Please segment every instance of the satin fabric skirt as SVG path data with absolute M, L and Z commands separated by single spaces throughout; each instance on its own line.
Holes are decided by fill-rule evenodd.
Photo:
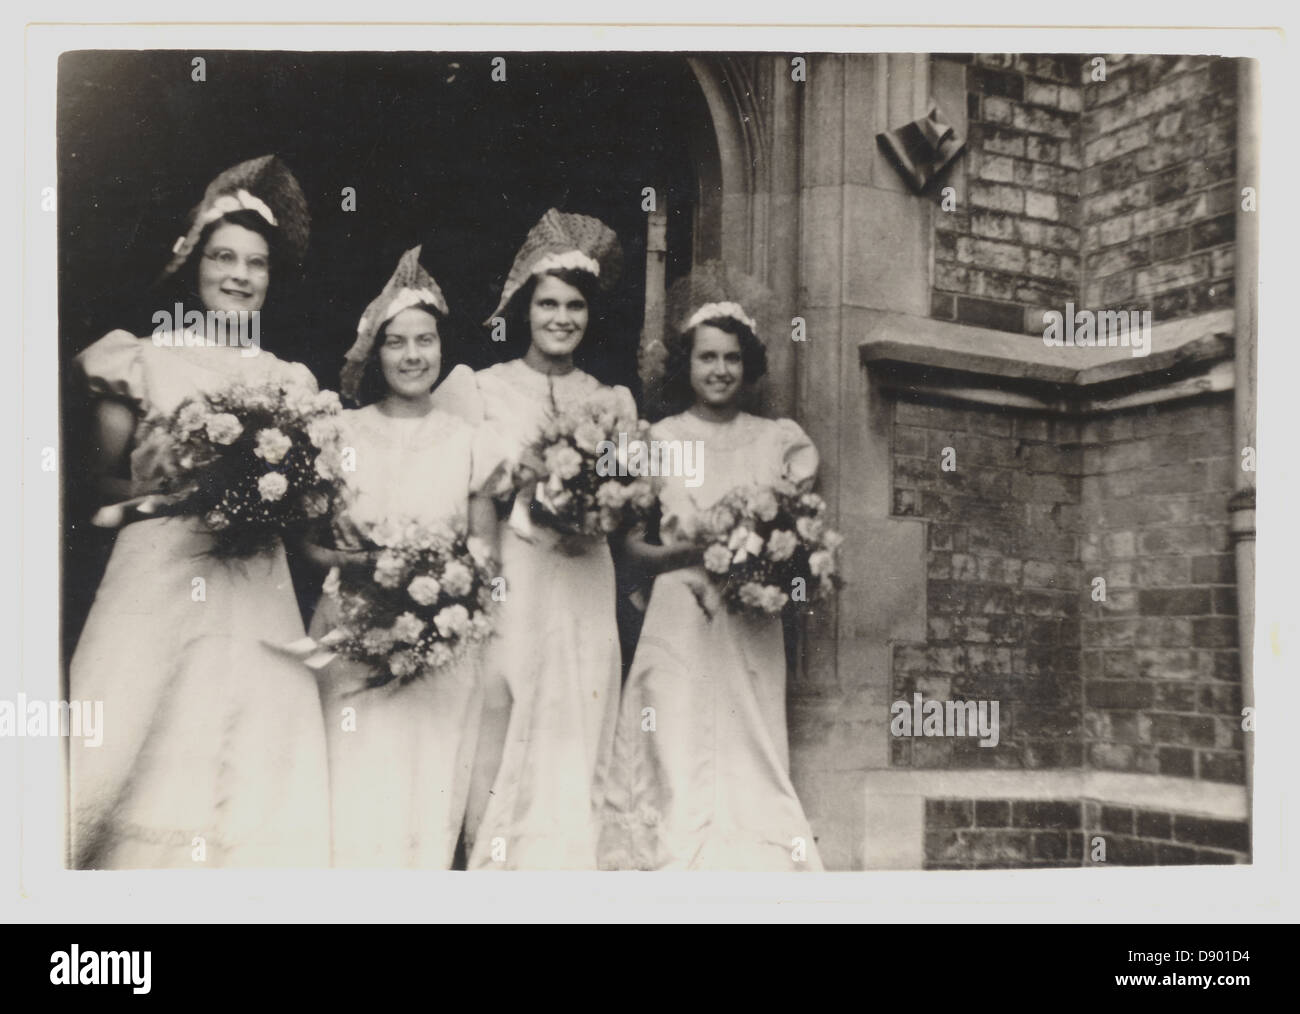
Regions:
M 470 856 L 469 869 L 597 869 L 600 795 L 608 766 L 618 702 L 621 663 L 617 629 L 615 575 L 611 556 L 605 539 L 586 540 L 581 554 L 565 555 L 554 532 L 537 527 L 530 542 L 504 526 L 501 551 L 506 597 L 500 608 L 497 637 L 490 645 L 487 658 L 488 678 L 505 684 L 509 694 L 509 714 L 499 767 Z
M 610 869 L 752 871 L 815 871 L 823 869 L 813 835 L 790 779 L 786 711 L 786 667 L 781 620 L 733 615 L 720 606 L 709 620 L 687 582 L 708 580 L 701 569 L 671 571 L 656 578 L 619 714 L 613 760 L 602 817 L 601 868 Z
M 328 864 L 328 798 L 325 739 L 315 678 L 302 664 L 273 647 L 302 637 L 303 629 L 282 547 L 248 560 L 222 561 L 208 556 L 210 537 L 195 518 L 159 518 L 132 523 L 121 530 L 70 666 L 71 699 L 103 701 L 103 744 L 96 748 L 70 742 L 71 866 L 78 868 L 322 867 Z
M 378 688 L 364 687 L 371 670 L 366 665 L 340 657 L 320 671 L 321 706 L 328 744 L 333 866 L 346 867 L 450 869 L 465 815 L 482 701 L 480 651 L 474 650 L 448 667 L 401 684 L 395 681 Z M 319 638 L 334 628 L 335 602 L 326 596 L 312 619 L 311 636 Z

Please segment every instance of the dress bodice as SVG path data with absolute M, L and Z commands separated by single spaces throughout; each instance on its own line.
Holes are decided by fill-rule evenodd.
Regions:
M 711 423 L 687 412 L 663 419 L 651 427 L 650 440 L 671 441 L 695 441 L 696 478 L 680 475 L 661 476 L 655 480 L 663 513 L 660 531 L 685 539 L 693 538 L 697 515 L 736 487 L 753 485 L 770 486 L 784 480 L 804 489 L 812 485 L 820 461 L 815 446 L 797 423 L 789 419 L 772 420 L 742 412 L 727 423 Z
M 304 365 L 281 360 L 263 349 L 253 356 L 242 355 L 243 349 L 188 346 L 179 340 L 170 344 L 156 344 L 151 337 L 138 337 L 119 329 L 104 336 L 79 354 L 75 361 L 92 396 L 115 398 L 131 406 L 139 418 L 131 455 L 131 475 L 134 486 L 142 492 L 156 488 L 168 462 L 152 435 L 155 425 L 169 417 L 184 400 L 217 393 L 235 382 L 255 384 L 277 381 L 317 390 L 316 379 Z
M 343 413 L 341 424 L 343 446 L 354 451 L 355 471 L 345 473 L 346 486 L 343 511 L 336 519 L 336 532 L 340 540 L 356 549 L 360 540 L 380 521 L 404 519 L 447 526 L 463 533 L 466 527 L 469 495 L 488 481 L 500 459 L 487 432 L 473 426 L 460 417 L 436 408 L 421 417 L 394 417 L 384 414 L 376 404 Z
M 544 374 L 527 365 L 523 359 L 515 359 L 478 371 L 475 375 L 483 401 L 485 419 L 514 460 L 529 443 L 535 440 L 556 406 L 560 407 L 580 403 L 602 393 L 613 393 L 620 415 L 634 420 L 637 415 L 635 403 L 629 390 L 625 386 L 606 387 L 589 374 L 577 369 L 558 375 Z

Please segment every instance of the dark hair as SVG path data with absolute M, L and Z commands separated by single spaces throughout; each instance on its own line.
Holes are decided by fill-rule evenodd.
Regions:
M 377 329 L 371 349 L 364 363 L 355 401 L 361 407 L 381 400 L 388 392 L 379 359 L 391 318 Z M 454 364 L 449 353 L 448 330 L 445 326 L 446 317 L 433 304 L 419 303 L 403 309 L 420 309 L 434 317 L 440 342 L 441 361 L 439 375 L 433 386 L 439 384 Z
M 177 274 L 182 277 L 186 297 L 196 305 L 200 305 L 198 277 L 202 256 L 214 232 L 223 225 L 233 224 L 257 233 L 263 237 L 267 245 L 271 279 L 275 276 L 278 261 L 276 231 L 259 213 L 250 209 L 239 209 L 225 214 L 204 226 L 187 261 L 182 265 Z M 268 285 L 267 293 L 269 298 L 272 288 Z
M 695 333 L 699 326 L 712 326 L 738 338 L 742 359 L 742 384 L 752 384 L 766 375 L 767 365 L 766 349 L 750 327 L 731 317 L 714 317 L 703 321 L 677 335 L 668 344 L 664 375 L 661 388 L 665 402 L 672 411 L 682 412 L 693 403 L 694 393 L 690 384 L 690 361 L 693 351 Z
M 529 316 L 530 304 L 540 279 L 545 276 L 555 277 L 579 290 L 587 302 L 589 310 L 588 326 L 578 349 L 588 358 L 602 337 L 595 310 L 599 297 L 598 278 L 588 271 L 571 268 L 552 268 L 541 274 L 533 274 L 512 296 L 501 313 L 505 321 L 505 359 L 517 358 L 525 354 L 532 340 Z

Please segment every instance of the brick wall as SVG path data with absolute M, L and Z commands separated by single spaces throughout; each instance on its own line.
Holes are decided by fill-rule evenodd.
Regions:
M 965 180 L 966 204 L 952 213 L 937 212 L 931 312 L 935 317 L 1004 330 L 1042 334 L 1044 309 L 1062 309 L 1066 300 L 1091 309 L 1150 308 L 1156 323 L 1232 305 L 1235 190 L 1235 61 L 1213 57 L 1107 55 L 1105 82 L 1092 81 L 1092 62 L 1079 56 L 979 55 L 937 57 L 965 62 L 969 121 L 967 151 L 956 170 Z
M 1161 810 L 1109 805 L 1091 800 L 1084 803 L 1087 844 L 1099 836 L 1105 839 L 1106 863 L 1125 865 L 1227 864 L 1249 862 L 1251 850 L 1248 822 L 1213 819 Z
M 1083 808 L 1079 801 L 1060 801 L 927 799 L 925 810 L 925 869 L 973 869 L 1029 867 L 1078 867 L 1084 862 Z
M 1085 732 L 1088 762 L 1096 768 L 1188 777 L 1241 784 L 1245 781 L 1234 567 L 1226 506 L 1233 489 L 1232 402 L 1230 394 L 1118 414 L 1085 423 L 1082 430 L 1083 604 L 1081 635 Z M 1091 600 L 1092 578 L 1105 578 L 1105 602 Z
M 1081 119 L 1083 161 L 1081 218 L 1084 304 L 1093 307 L 1150 306 L 1156 323 L 1231 305 L 1235 206 L 1236 68 L 1233 60 L 1198 56 L 1108 56 L 1106 81 L 1084 86 L 1085 112 Z
M 1097 838 L 1103 839 L 1105 865 L 1165 865 L 1245 863 L 1251 858 L 1249 828 L 1247 822 L 1212 819 L 1167 811 L 1112 805 L 1096 800 L 1067 800 L 927 799 L 925 809 L 925 869 L 966 869 L 1101 866 L 1100 852 L 1094 853 Z
M 894 699 L 910 701 L 916 691 L 928 699 L 999 700 L 1000 741 L 997 747 L 980 747 L 974 738 L 911 737 L 892 740 L 894 765 L 928 768 L 1044 768 L 1079 765 L 1083 759 L 1079 641 L 1080 587 L 1079 545 L 1080 455 L 1077 423 L 1013 415 L 994 408 L 966 408 L 901 401 L 894 404 L 894 515 L 928 519 L 927 643 L 894 646 Z M 943 471 L 940 457 L 948 446 L 954 450 L 956 470 Z
M 1083 106 L 1079 56 L 981 54 L 941 58 L 966 62 L 968 146 L 957 171 L 965 174 L 966 206 L 936 216 L 932 316 L 1011 332 L 1025 330 L 1027 308 L 1060 306 L 1079 292 L 1080 117 Z M 1041 333 L 1041 309 L 1031 330 Z
M 1232 400 L 1227 393 L 1078 421 L 903 399 L 894 403 L 893 514 L 927 520 L 927 641 L 893 648 L 893 699 L 999 700 L 1001 743 L 981 748 L 973 738 L 899 737 L 892 741 L 892 764 L 923 768 L 1043 768 L 1079 766 L 1245 784 L 1235 580 L 1226 506 L 1233 485 Z M 941 468 L 944 449 L 953 448 L 955 468 Z M 1104 600 L 1094 600 L 1094 578 L 1104 579 Z

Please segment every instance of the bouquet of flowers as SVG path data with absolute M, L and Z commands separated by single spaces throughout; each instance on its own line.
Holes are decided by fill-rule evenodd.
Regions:
M 741 487 L 728 493 L 703 515 L 697 533 L 704 546 L 704 566 L 731 611 L 775 616 L 793 602 L 811 602 L 828 596 L 843 583 L 838 574 L 837 550 L 843 538 L 825 525 L 826 502 L 814 493 L 800 493 L 789 484 L 775 487 Z
M 161 492 L 171 495 L 176 513 L 198 516 L 214 535 L 213 556 L 246 557 L 270 549 L 283 532 L 329 514 L 340 489 L 341 446 L 337 422 L 341 407 L 335 392 L 315 392 L 298 385 L 271 382 L 260 385 L 236 384 L 219 393 L 185 400 L 151 437 L 169 458 L 168 477 Z
M 628 467 L 629 450 L 645 444 L 648 423 L 622 414 L 612 394 L 602 394 L 579 404 L 554 409 L 538 440 L 526 449 L 515 472 L 513 486 L 531 498 L 532 514 L 547 526 L 571 535 L 600 536 L 616 531 L 623 523 L 645 516 L 655 503 L 655 491 L 647 479 L 637 474 L 641 469 Z
M 366 684 L 375 688 L 396 679 L 406 682 L 425 672 L 445 668 L 471 644 L 485 640 L 491 633 L 492 573 L 487 547 L 478 539 L 413 522 L 387 522 L 375 527 L 369 537 L 380 549 L 373 574 L 331 570 L 322 589 L 338 603 L 338 626 L 321 640 L 321 646 L 343 656 L 369 664 L 376 671 Z

